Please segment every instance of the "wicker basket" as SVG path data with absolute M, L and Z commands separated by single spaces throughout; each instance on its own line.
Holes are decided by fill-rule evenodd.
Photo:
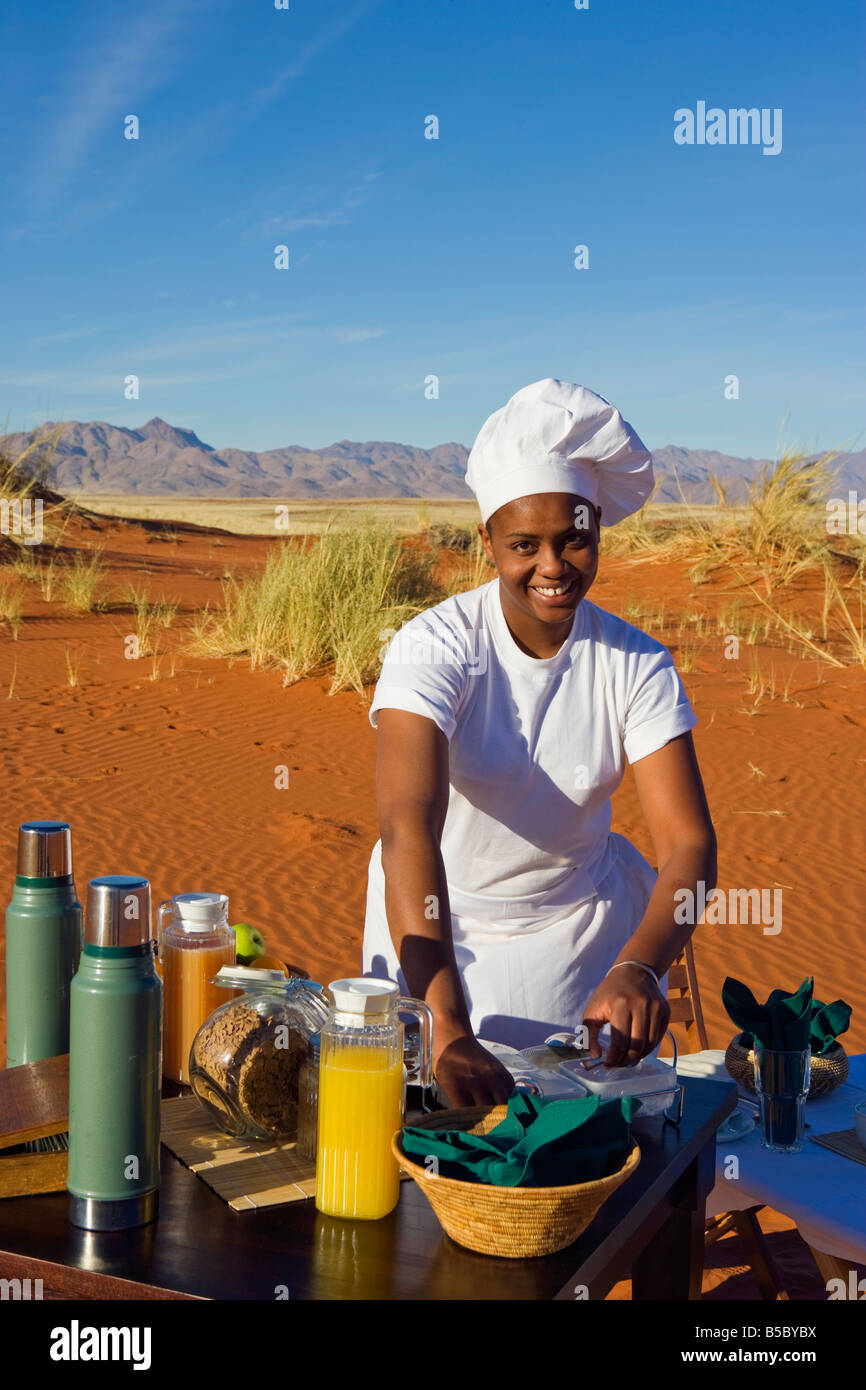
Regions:
M 580 1184 L 552 1187 L 509 1187 L 475 1183 L 439 1176 L 406 1157 L 401 1146 L 400 1131 L 392 1139 L 393 1152 L 424 1193 L 446 1233 L 459 1245 L 481 1253 L 510 1258 L 543 1256 L 566 1248 L 586 1229 L 605 1200 L 636 1170 L 641 1153 L 636 1142 L 623 1166 L 615 1174 Z M 485 1135 L 506 1117 L 507 1105 L 442 1111 L 417 1121 L 413 1127 L 461 1130 Z
M 848 1057 L 841 1045 L 837 1042 L 827 1053 L 810 1056 L 810 1085 L 807 1098 L 812 1099 L 830 1092 L 846 1080 L 849 1073 Z M 755 1091 L 753 1056 L 753 1050 L 742 1045 L 742 1032 L 729 1043 L 725 1056 L 725 1066 L 731 1077 L 746 1089 Z

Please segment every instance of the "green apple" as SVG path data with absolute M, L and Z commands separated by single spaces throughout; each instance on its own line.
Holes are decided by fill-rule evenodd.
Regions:
M 266 953 L 266 948 L 263 934 L 256 928 L 246 923 L 234 924 L 232 928 L 236 935 L 236 955 L 237 963 L 245 966 Z

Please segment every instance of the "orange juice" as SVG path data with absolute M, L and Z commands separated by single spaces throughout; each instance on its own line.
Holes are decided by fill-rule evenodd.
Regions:
M 349 1043 L 336 1042 L 323 1033 L 319 1076 L 316 1207 L 321 1213 L 342 1218 L 377 1219 L 386 1215 L 396 1206 L 399 1195 L 399 1166 L 391 1151 L 391 1138 L 403 1125 L 403 1052 Z
M 236 957 L 235 942 L 213 945 L 213 934 L 208 934 L 209 945 L 200 945 L 187 939 L 182 947 L 164 941 L 162 951 L 162 972 L 164 981 L 163 1030 L 163 1075 L 173 1080 L 189 1085 L 189 1054 L 196 1032 L 208 1016 L 232 996 L 224 989 L 207 983 L 225 965 L 234 966 Z

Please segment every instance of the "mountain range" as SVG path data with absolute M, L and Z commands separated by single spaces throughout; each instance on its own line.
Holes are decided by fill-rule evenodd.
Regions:
M 98 422 L 64 424 L 51 457 L 42 449 L 41 470 L 45 482 L 65 496 L 102 493 L 163 496 L 316 498 L 391 497 L 472 497 L 464 477 L 469 449 L 455 441 L 424 449 L 398 443 L 340 441 L 316 451 L 296 444 L 259 453 L 231 448 L 217 449 L 201 441 L 192 430 L 175 427 L 156 416 L 136 430 Z M 772 460 L 739 458 L 713 451 L 669 445 L 652 452 L 658 486 L 654 501 L 678 502 L 684 497 L 695 503 L 716 501 L 711 475 L 715 474 L 727 489 L 730 502 L 742 500 L 749 485 Z M 837 455 L 832 466 L 840 471 L 830 494 L 845 498 L 850 489 L 866 492 L 866 452 Z M 35 439 L 49 437 L 59 427 L 49 422 L 33 432 L 19 432 L 0 437 L 0 453 L 16 460 Z M 25 468 L 41 458 L 38 448 L 28 457 Z

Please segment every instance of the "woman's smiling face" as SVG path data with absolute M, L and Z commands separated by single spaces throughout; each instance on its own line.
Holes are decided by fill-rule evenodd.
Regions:
M 479 531 L 488 557 L 497 567 L 503 604 L 530 634 L 540 623 L 551 630 L 550 637 L 566 637 L 577 605 L 592 585 L 597 573 L 600 510 L 575 494 L 545 493 L 518 498 L 498 509 Z

